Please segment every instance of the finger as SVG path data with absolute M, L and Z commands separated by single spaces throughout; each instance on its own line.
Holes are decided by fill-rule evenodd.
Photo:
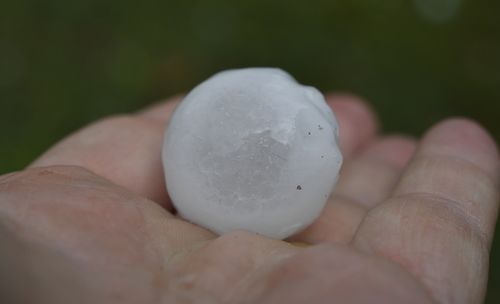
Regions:
M 293 240 L 310 243 L 334 242 L 347 243 L 351 241 L 360 223 L 368 210 L 386 198 L 391 192 L 403 169 L 413 154 L 416 144 L 414 140 L 405 137 L 393 136 L 380 139 L 369 146 L 356 157 L 347 163 L 343 169 L 338 183 L 334 192 L 330 198 L 321 215 L 310 227 L 292 238 Z
M 355 158 L 351 162 L 347 162 L 334 192 L 334 197 L 343 197 L 352 202 L 366 207 L 369 209 L 387 198 L 393 189 L 396 183 L 399 179 L 401 173 L 414 153 L 416 146 L 416 141 L 409 138 L 398 136 L 389 136 L 374 142 L 363 151 Z
M 161 158 L 161 150 L 165 126 L 176 104 L 175 100 L 164 102 L 135 115 L 125 115 L 110 117 L 99 121 L 71 135 L 57 144 L 32 163 L 32 167 L 56 165 L 72 165 L 81 166 L 109 179 L 115 183 L 125 187 L 140 195 L 148 198 L 170 208 L 170 203 L 165 188 L 163 169 Z
M 332 108 L 339 123 L 340 134 L 339 138 L 341 150 L 345 158 L 347 158 L 353 155 L 371 141 L 377 132 L 378 122 L 373 110 L 369 107 L 367 103 L 354 96 L 348 95 L 341 95 L 331 94 L 326 97 L 327 102 Z
M 355 237 L 355 244 L 362 249 L 385 256 L 402 265 L 415 275 L 421 279 L 430 292 L 438 301 L 446 303 L 479 303 L 484 295 L 488 268 L 489 248 L 494 230 L 498 205 L 499 163 L 498 152 L 493 140 L 481 127 L 474 123 L 463 119 L 453 119 L 440 124 L 429 131 L 397 187 L 392 198 L 370 211 L 360 227 Z
M 321 214 L 311 225 L 301 232 L 289 238 L 290 241 L 311 244 L 316 244 L 328 242 L 339 243 L 346 244 L 350 242 L 363 218 L 366 213 L 366 210 L 362 205 L 354 204 L 348 200 L 344 200 L 339 198 L 335 199 L 335 205 L 333 202 L 333 198 L 330 198 Z

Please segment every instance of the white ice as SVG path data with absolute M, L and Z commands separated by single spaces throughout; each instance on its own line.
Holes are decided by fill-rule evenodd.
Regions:
M 187 95 L 175 111 L 167 129 L 162 155 L 168 192 L 179 214 L 187 220 L 221 234 L 235 230 L 245 230 L 278 239 L 283 239 L 305 228 L 319 216 L 337 180 L 342 161 L 338 143 L 338 125 L 334 115 L 319 91 L 312 87 L 300 85 L 288 74 L 282 70 L 270 68 L 249 68 L 221 72 L 200 84 Z

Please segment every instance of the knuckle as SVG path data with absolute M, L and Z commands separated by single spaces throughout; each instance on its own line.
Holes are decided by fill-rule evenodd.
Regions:
M 76 178 L 86 176 L 93 173 L 90 170 L 84 167 L 76 165 L 50 165 L 52 166 L 40 167 L 35 167 L 27 169 L 25 174 L 29 177 L 50 177 L 54 176 L 59 175 Z
M 411 193 L 405 196 L 408 201 L 414 201 L 415 206 L 418 206 L 421 211 L 417 213 L 421 217 L 416 219 L 423 223 L 427 223 L 431 229 L 437 233 L 447 232 L 456 236 L 470 242 L 476 239 L 483 243 L 487 243 L 487 230 L 482 221 L 471 213 L 464 204 L 449 198 L 435 194 L 419 193 Z M 406 204 L 408 207 L 410 204 Z
M 31 225 L 30 222 L 39 223 L 47 219 L 65 218 L 76 214 L 83 210 L 99 210 L 103 190 L 106 194 L 110 191 L 98 176 L 85 168 L 77 166 L 53 165 L 55 166 L 33 167 L 10 175 L 5 179 L 0 180 L 0 225 L 6 222 L 16 223 L 22 226 Z
M 458 251 L 476 252 L 488 247 L 489 241 L 488 234 L 480 220 L 474 217 L 455 202 L 447 198 L 426 193 L 411 193 L 401 195 L 389 201 L 382 207 L 368 215 L 365 220 L 380 226 L 383 231 L 389 230 L 394 231 L 393 240 L 399 240 L 390 246 L 403 246 L 403 242 L 408 239 L 418 239 L 419 247 L 413 247 L 418 251 L 425 251 L 430 247 L 434 248 L 433 252 L 425 253 L 433 256 L 437 256 L 453 248 Z M 371 246 L 377 250 L 385 247 L 387 239 L 383 238 L 370 241 Z
M 9 192 L 16 191 L 21 191 L 28 185 L 32 186 L 38 184 L 42 185 L 48 181 L 55 178 L 56 176 L 61 177 L 69 177 L 71 178 L 86 177 L 93 174 L 91 171 L 83 167 L 74 165 L 50 165 L 52 166 L 35 167 L 31 167 L 24 170 L 8 174 L 0 177 L 0 192 L 9 191 Z

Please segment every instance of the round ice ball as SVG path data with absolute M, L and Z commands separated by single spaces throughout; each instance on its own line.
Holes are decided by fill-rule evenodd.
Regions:
M 278 239 L 283 239 L 305 228 L 319 216 L 337 180 L 342 158 L 338 143 L 338 126 L 335 116 L 319 91 L 312 87 L 302 85 L 283 70 L 271 68 L 249 68 L 220 72 L 194 88 L 177 107 L 167 129 L 162 153 L 167 189 L 175 207 L 181 216 L 190 221 L 220 234 L 235 230 L 245 230 Z

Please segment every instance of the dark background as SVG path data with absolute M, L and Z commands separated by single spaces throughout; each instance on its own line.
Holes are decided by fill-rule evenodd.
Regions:
M 99 117 L 113 113 L 130 111 L 175 93 L 186 91 L 205 78 L 222 69 L 252 66 L 276 66 L 287 70 L 301 82 L 316 86 L 324 91 L 335 90 L 355 92 L 370 101 L 381 117 L 384 130 L 419 135 L 434 122 L 451 115 L 467 116 L 482 122 L 500 141 L 500 0 L 447 0 L 277 1 L 265 0 L 243 1 L 197 1 L 187 0 L 165 1 L 45 0 L 7 0 L 0 3 L 0 174 L 21 168 L 56 141 L 69 132 Z M 493 254 L 487 303 L 500 303 L 500 237 L 496 239 Z

